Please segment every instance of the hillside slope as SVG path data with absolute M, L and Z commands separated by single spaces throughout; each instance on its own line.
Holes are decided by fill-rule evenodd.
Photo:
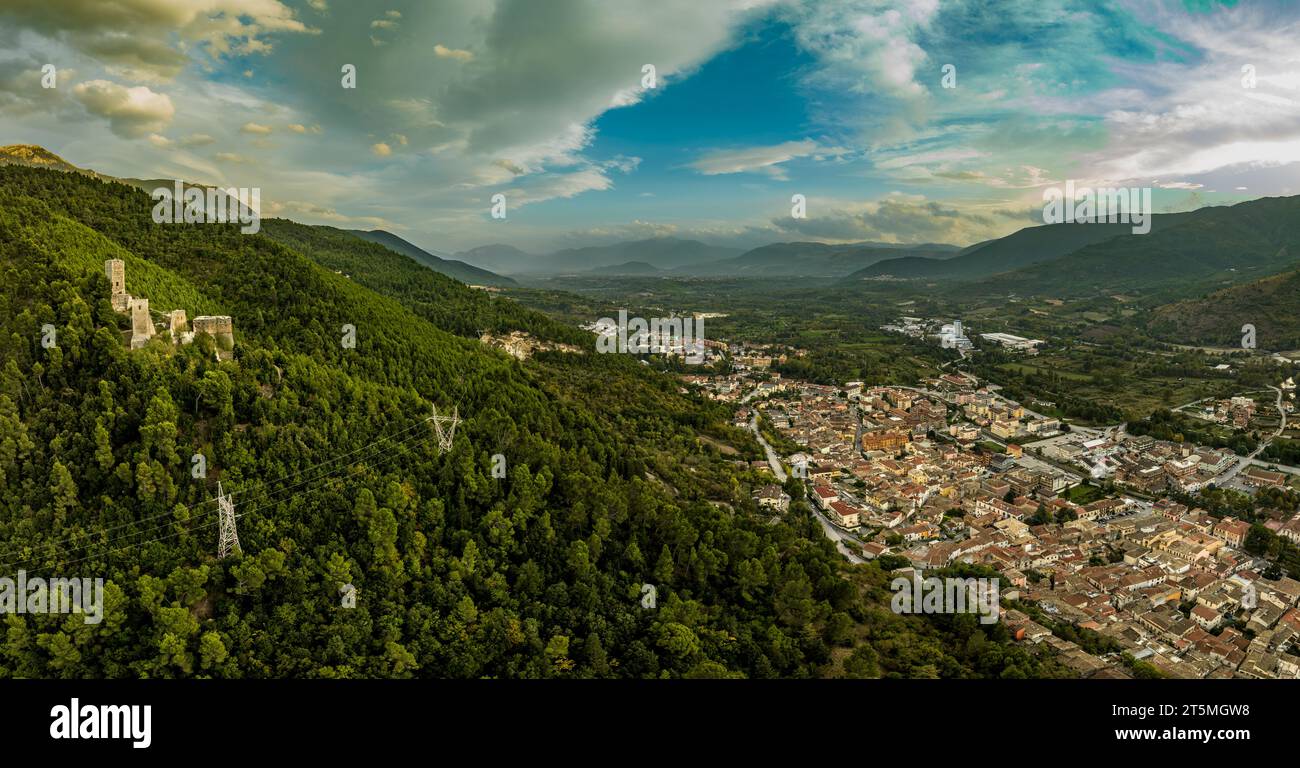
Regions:
M 1291 268 L 1300 258 L 1300 197 L 1262 198 L 1226 207 L 1204 208 L 1177 216 L 1144 235 L 1126 234 L 1083 247 L 1063 257 L 1005 274 L 974 287 L 990 291 L 1061 296 L 1082 296 L 1121 293 L 1137 295 L 1152 301 L 1167 301 L 1194 296 L 1229 286 L 1252 281 Z
M 1006 643 L 1004 626 L 988 627 L 990 644 L 955 640 L 984 630 L 894 615 L 881 605 L 887 574 L 872 565 L 851 575 L 808 516 L 759 513 L 749 494 L 761 477 L 733 465 L 698 438 L 704 432 L 758 454 L 720 406 L 683 397 L 675 380 L 640 366 L 628 355 L 595 355 L 590 337 L 333 229 L 269 220 L 267 234 L 241 235 L 236 225 L 155 225 L 145 193 L 76 174 L 12 167 L 0 169 L 0 525 L 0 570 L 45 575 L 94 575 L 107 579 L 104 622 L 94 626 L 60 616 L 8 615 L 0 657 L 0 677 L 511 677 L 810 676 L 823 670 L 833 646 L 856 642 L 843 628 L 870 619 L 872 631 L 853 650 L 852 674 L 1058 675 L 1054 663 Z M 219 311 L 234 317 L 235 357 L 218 361 L 208 336 L 177 347 L 162 332 L 137 351 L 122 343 L 126 318 L 111 309 L 102 259 L 126 259 L 126 288 L 159 310 Z M 484 326 L 579 341 L 585 353 L 540 353 L 525 364 L 466 337 Z M 213 497 L 218 480 L 234 496 L 242 551 L 218 561 Z M 425 419 L 434 407 L 462 418 L 445 452 Z M 641 607 L 644 584 L 656 586 L 657 609 Z M 341 606 L 340 586 L 357 587 L 356 607 Z M 493 475 L 496 453 L 505 459 L 505 477 Z
M 364 231 L 360 230 L 346 230 L 347 233 L 359 238 L 376 243 L 412 259 L 434 271 L 472 285 L 508 286 L 517 284 L 514 280 L 461 261 L 446 259 L 433 255 L 396 235 L 383 230 Z
M 1243 337 L 1242 326 L 1248 324 L 1256 326 L 1256 348 L 1275 351 L 1300 349 L 1300 269 L 1224 289 L 1200 298 L 1171 303 L 1154 309 L 1147 323 L 1147 329 L 1155 335 L 1173 343 L 1238 348 Z
M 1102 223 L 1098 224 L 1061 224 L 1027 227 L 1005 237 L 972 245 L 951 258 L 940 260 L 912 256 L 880 261 L 854 274 L 855 278 L 886 276 L 902 278 L 953 279 L 976 279 L 1014 270 L 1062 257 L 1085 246 L 1131 233 L 1131 225 Z M 1153 222 L 1153 229 L 1173 221 L 1157 217 Z

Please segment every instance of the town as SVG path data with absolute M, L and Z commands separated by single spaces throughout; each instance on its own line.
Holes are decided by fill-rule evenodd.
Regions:
M 903 576 L 963 564 L 993 568 L 1004 581 L 1003 598 L 1034 606 L 1039 619 L 1012 607 L 1000 616 L 1018 642 L 1049 645 L 1065 665 L 1083 676 L 1128 677 L 1135 660 L 1171 677 L 1300 678 L 1300 582 L 1270 571 L 1270 563 L 1243 550 L 1252 525 L 1233 516 L 1215 516 L 1187 501 L 1198 491 L 1218 487 L 1253 493 L 1262 488 L 1282 489 L 1297 469 L 1268 470 L 1257 456 L 1128 433 L 1124 425 L 1076 428 L 999 395 L 997 386 L 960 371 L 921 381 L 914 387 L 816 384 L 784 378 L 770 367 L 801 351 L 771 346 L 715 343 L 715 351 L 728 353 L 732 370 L 726 375 L 682 375 L 686 386 L 709 398 L 736 404 L 733 425 L 751 430 L 769 457 L 751 467 L 770 478 L 753 492 L 757 506 L 782 515 L 792 509 L 791 478 L 807 499 L 809 510 L 849 562 L 881 561 Z M 1245 396 L 1194 405 L 1199 418 L 1254 425 L 1265 410 L 1261 402 Z M 930 324 L 917 320 L 914 333 L 937 336 L 945 346 L 969 348 L 959 323 Z M 1280 433 L 1294 400 L 1294 381 L 1281 381 L 1266 422 Z M 1300 516 L 1276 514 L 1264 524 L 1278 536 L 1300 543 Z M 1095 632 L 1094 654 L 1044 624 Z M 763 433 L 798 449 L 782 457 Z

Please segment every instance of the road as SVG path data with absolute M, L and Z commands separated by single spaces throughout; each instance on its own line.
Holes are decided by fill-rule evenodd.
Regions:
M 864 558 L 857 554 L 845 542 L 848 537 L 833 524 L 822 515 L 820 511 L 810 504 L 814 516 L 820 524 L 826 536 L 836 544 L 836 549 L 851 562 L 856 564 L 867 562 Z M 776 452 L 762 435 L 758 425 L 758 414 L 756 408 L 750 423 L 750 427 L 760 444 L 764 448 L 767 460 L 778 481 L 783 484 L 787 480 L 787 475 Z
M 775 450 L 770 446 L 762 435 L 758 425 L 758 412 L 756 408 L 751 418 L 750 427 L 759 442 L 765 450 L 767 460 L 774 474 L 779 482 L 783 484 L 787 481 L 787 475 Z

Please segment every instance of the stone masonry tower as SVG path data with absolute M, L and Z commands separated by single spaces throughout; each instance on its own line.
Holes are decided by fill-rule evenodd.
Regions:
M 174 343 L 181 341 L 184 335 L 188 330 L 187 314 L 185 310 L 181 309 L 176 309 L 168 312 L 168 322 L 171 338 Z
M 154 328 L 150 313 L 148 299 L 134 298 L 130 300 L 130 307 L 132 326 L 131 349 L 143 348 L 154 334 Z
M 131 297 L 125 290 L 125 266 L 123 261 L 118 259 L 105 260 L 105 269 L 111 288 L 110 292 L 112 305 L 115 311 L 124 313 L 130 310 Z

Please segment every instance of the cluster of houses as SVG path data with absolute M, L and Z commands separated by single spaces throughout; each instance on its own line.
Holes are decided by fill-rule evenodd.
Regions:
M 1300 608 L 1300 580 L 1264 578 L 1259 562 L 1241 550 L 1251 526 L 1232 517 L 1215 518 L 1203 511 L 1163 499 L 1150 508 L 1112 522 L 1086 524 L 1083 519 L 1057 526 L 1014 527 L 1015 535 L 984 533 L 992 545 L 964 560 L 992 564 L 1022 588 L 1021 597 L 1033 601 L 1056 621 L 1095 631 L 1135 659 L 1148 662 L 1173 678 L 1300 678 Z M 1021 637 L 1034 642 L 1045 641 L 1051 632 L 1021 614 L 1005 617 Z M 1114 659 L 1082 658 L 1074 655 L 1081 673 L 1106 667 L 1115 672 Z M 1280 535 L 1300 536 L 1300 521 L 1275 522 Z
M 895 322 L 881 326 L 882 330 L 918 339 L 932 338 L 937 340 L 941 348 L 958 350 L 964 352 L 974 349 L 974 344 L 966 334 L 961 320 L 957 319 L 947 322 L 937 319 L 931 319 L 909 316 L 902 316 Z M 1003 332 L 980 333 L 981 340 L 990 344 L 1000 346 L 1006 349 L 1031 355 L 1038 354 L 1038 349 L 1047 343 L 1042 340 L 1023 337 Z
M 996 437 L 1006 440 L 1030 437 L 1037 439 L 1050 437 L 1059 434 L 1063 428 L 1057 418 L 1037 416 L 1026 411 L 1020 403 L 1003 398 L 985 388 L 975 391 L 965 391 L 955 394 L 955 401 L 961 408 L 966 421 L 986 430 Z M 968 433 L 961 436 L 970 438 Z
M 1229 399 L 1210 401 L 1197 408 L 1188 412 L 1202 419 L 1221 424 L 1231 424 L 1234 428 L 1243 429 L 1247 428 L 1256 411 L 1256 402 L 1252 397 L 1236 396 Z
M 747 423 L 759 407 L 783 436 L 806 447 L 807 453 L 790 457 L 791 466 L 802 466 L 810 503 L 828 520 L 851 534 L 867 560 L 889 555 L 905 560 L 906 567 L 929 571 L 964 561 L 999 570 L 1007 584 L 1002 595 L 1031 601 L 1054 621 L 1097 632 L 1114 648 L 1173 677 L 1300 677 L 1300 581 L 1264 577 L 1268 564 L 1243 550 L 1252 526 L 1242 519 L 1220 517 L 1164 499 L 1153 503 L 1125 497 L 1072 502 L 1070 489 L 1083 479 L 1039 462 L 1021 463 L 1022 449 L 1012 443 L 1005 454 L 987 452 L 951 438 L 950 411 L 938 394 L 898 387 L 864 388 L 857 382 L 833 388 L 784 380 L 782 394 L 739 410 L 736 421 Z M 1105 462 L 1109 476 L 1122 482 L 1154 465 L 1162 478 L 1150 490 L 1194 490 L 1204 479 L 1231 466 L 1235 457 L 1229 452 L 1121 435 L 1096 437 L 1080 433 L 1044 445 L 1060 461 Z M 1001 617 L 1018 641 L 1051 646 L 1062 663 L 1087 677 L 1125 677 L 1129 670 L 1118 651 L 1096 656 L 1017 610 L 1004 610 Z M 1023 419 L 1016 405 L 954 382 L 962 413 L 979 418 Z M 791 500 L 781 487 L 771 483 L 754 491 L 760 508 L 786 511 Z M 1277 535 L 1300 543 L 1300 516 L 1266 522 Z
M 1170 490 L 1182 493 L 1194 493 L 1215 482 L 1218 477 L 1237 463 L 1237 457 L 1232 451 L 1157 440 L 1148 435 L 1107 434 L 1099 437 L 1083 435 L 1053 442 L 1041 449 L 1044 456 L 1090 468 L 1093 479 L 1111 479 L 1119 484 L 1140 492 L 1155 494 Z

